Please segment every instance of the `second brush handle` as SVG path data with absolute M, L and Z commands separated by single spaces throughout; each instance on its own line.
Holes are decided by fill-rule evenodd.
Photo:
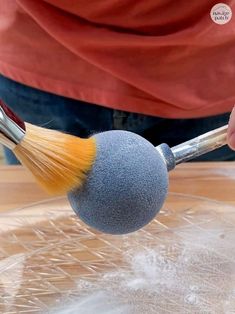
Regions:
M 175 164 L 178 164 L 192 159 L 204 154 L 221 147 L 227 144 L 227 133 L 228 125 L 224 126 L 216 129 L 199 136 L 188 141 L 171 148 L 173 154 L 175 158 Z
M 221 147 L 227 144 L 227 133 L 228 125 L 224 126 L 216 129 L 201 135 L 188 141 L 178 145 L 171 148 L 166 144 L 162 144 L 156 147 L 158 151 L 162 156 L 166 164 L 168 171 L 174 169 L 176 165 L 187 161 L 195 158 L 209 152 Z

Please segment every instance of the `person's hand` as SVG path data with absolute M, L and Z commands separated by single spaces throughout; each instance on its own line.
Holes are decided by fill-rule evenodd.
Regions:
M 228 144 L 231 149 L 235 150 L 235 107 L 234 107 L 231 113 L 228 127 L 227 138 Z

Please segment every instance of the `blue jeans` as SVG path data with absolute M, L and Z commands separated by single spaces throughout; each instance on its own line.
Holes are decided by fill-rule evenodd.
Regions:
M 81 101 L 60 96 L 23 85 L 0 75 L 0 98 L 8 104 L 11 109 L 15 112 L 25 121 L 48 128 L 60 130 L 81 137 L 86 137 L 92 134 L 103 131 L 117 129 L 132 131 L 144 137 L 155 145 L 166 143 L 172 147 L 208 131 L 226 124 L 229 118 L 229 113 L 211 117 L 195 119 L 166 119 L 139 114 L 110 109 Z M 224 147 L 199 157 L 195 161 L 224 161 L 235 160 L 235 153 L 227 147 Z M 15 164 L 19 162 L 7 148 L 5 152 L 6 159 L 9 164 Z

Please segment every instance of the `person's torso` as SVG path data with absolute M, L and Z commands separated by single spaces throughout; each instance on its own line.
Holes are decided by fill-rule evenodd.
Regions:
M 230 110 L 235 100 L 233 82 L 235 71 L 235 17 L 222 26 L 217 24 L 210 18 L 210 11 L 216 1 L 205 0 L 181 1 L 159 0 L 109 0 L 91 1 L 81 0 L 77 1 L 63 0 L 1 0 L 0 21 L 0 73 L 26 84 L 59 94 L 119 109 L 167 117 L 193 117 L 214 114 Z M 235 7 L 235 1 L 227 1 L 233 11 Z

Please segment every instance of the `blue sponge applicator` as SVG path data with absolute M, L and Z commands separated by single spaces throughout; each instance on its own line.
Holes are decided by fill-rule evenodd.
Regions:
M 168 174 L 166 165 L 161 155 L 152 144 L 140 136 L 130 132 L 124 131 L 108 131 L 94 136 L 97 144 L 97 154 L 95 162 L 92 169 L 89 174 L 86 181 L 80 189 L 76 189 L 68 193 L 68 198 L 72 207 L 78 216 L 87 224 L 103 232 L 113 234 L 123 234 L 132 232 L 141 228 L 150 222 L 158 212 L 162 206 L 166 197 L 168 186 Z

